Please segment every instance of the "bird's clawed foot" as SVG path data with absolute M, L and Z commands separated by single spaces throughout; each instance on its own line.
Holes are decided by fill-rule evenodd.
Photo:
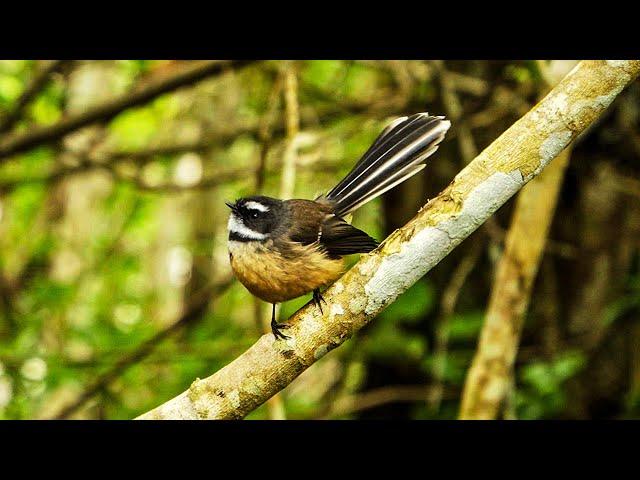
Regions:
M 321 314 L 323 314 L 322 303 L 324 302 L 326 305 L 326 301 L 321 294 L 319 289 L 315 289 L 313 292 L 313 301 L 315 304 L 320 310 Z
M 276 340 L 281 339 L 285 340 L 291 338 L 288 336 L 283 334 L 280 330 L 287 329 L 291 326 L 287 324 L 280 324 L 274 320 L 272 318 L 271 325 L 271 329 L 274 336 Z

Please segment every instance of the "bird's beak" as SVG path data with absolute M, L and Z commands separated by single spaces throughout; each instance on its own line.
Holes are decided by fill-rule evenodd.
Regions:
M 224 203 L 233 211 L 237 210 L 236 209 L 236 205 L 234 203 L 226 202 Z

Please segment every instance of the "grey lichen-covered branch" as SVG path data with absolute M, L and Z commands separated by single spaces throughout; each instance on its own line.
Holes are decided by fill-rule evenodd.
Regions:
M 640 61 L 583 61 L 535 107 L 506 131 L 461 171 L 443 192 L 424 206 L 412 220 L 389 236 L 378 249 L 365 256 L 324 294 L 328 304 L 322 315 L 313 305 L 305 306 L 290 318 L 289 341 L 274 340 L 273 335 L 264 335 L 241 356 L 208 378 L 195 380 L 190 389 L 138 418 L 145 419 L 235 419 L 242 418 L 290 383 L 309 366 L 357 332 L 447 255 L 531 179 L 538 175 L 561 151 L 599 116 L 625 87 L 640 74 Z

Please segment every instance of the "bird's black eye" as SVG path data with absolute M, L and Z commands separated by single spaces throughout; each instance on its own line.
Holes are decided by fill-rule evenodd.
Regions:
M 251 217 L 255 219 L 257 219 L 259 217 L 259 213 L 254 211 L 254 212 L 251 213 Z

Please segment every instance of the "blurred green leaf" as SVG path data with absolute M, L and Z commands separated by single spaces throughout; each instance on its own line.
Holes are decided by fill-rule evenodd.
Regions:
M 57 103 L 50 98 L 45 96 L 39 96 L 31 105 L 29 109 L 31 116 L 37 124 L 48 125 L 56 122 L 62 115 L 61 109 Z
M 431 283 L 426 280 L 420 280 L 405 292 L 394 302 L 381 313 L 379 319 L 392 320 L 408 324 L 413 324 L 421 320 L 426 315 L 430 313 L 435 303 L 435 290 Z
M 22 92 L 24 87 L 22 83 L 19 79 L 14 76 L 10 75 L 4 75 L 0 74 L 0 102 L 4 103 L 9 104 L 13 102 L 19 97 Z
M 485 315 L 483 311 L 475 311 L 477 312 L 458 313 L 454 314 L 449 320 L 447 324 L 449 337 L 450 341 L 469 340 L 477 338 L 484 322 Z
M 306 62 L 302 74 L 302 82 L 309 84 L 320 90 L 327 91 L 331 91 L 332 87 L 338 79 L 344 75 L 346 68 L 345 62 L 340 60 L 322 60 L 316 61 Z
M 151 107 L 144 107 L 125 111 L 117 116 L 111 123 L 109 127 L 117 142 L 121 149 L 125 150 L 129 149 L 133 150 L 137 149 L 141 149 L 148 144 L 153 136 L 157 131 L 159 125 L 158 120 Z

